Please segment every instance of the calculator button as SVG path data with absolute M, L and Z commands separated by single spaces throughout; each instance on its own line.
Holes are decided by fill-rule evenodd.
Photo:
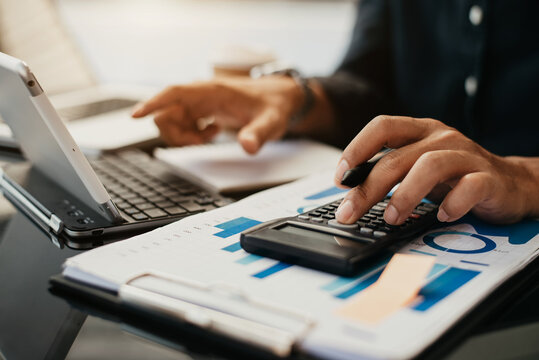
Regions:
M 385 207 L 383 207 L 379 205 L 376 205 L 371 208 L 373 210 L 380 211 L 384 211 Z
M 331 214 L 328 214 L 321 216 L 325 219 L 334 219 L 335 217 L 335 215 Z
M 377 210 L 370 210 L 369 213 L 370 214 L 377 216 L 381 216 L 383 215 L 383 211 Z
M 299 214 L 298 219 L 303 220 L 308 220 L 311 218 L 308 216 L 304 215 L 300 215 Z
M 321 218 L 311 218 L 311 221 L 319 223 L 322 223 L 323 221 L 323 219 Z
M 328 225 L 333 227 L 345 230 L 352 230 L 357 229 L 358 225 L 354 223 L 355 224 L 343 224 L 334 219 L 328 221 Z
M 316 217 L 320 217 L 321 215 L 318 211 L 314 211 L 308 214 L 311 216 Z
M 383 231 L 374 231 L 373 234 L 373 236 L 378 238 L 383 237 L 387 235 L 387 233 Z
M 315 210 L 321 214 L 327 214 L 328 212 L 327 210 L 320 208 L 322 209 L 319 209 Z
M 367 227 L 361 227 L 360 232 L 360 233 L 365 235 L 369 235 L 373 233 L 373 230 Z
M 375 219 L 378 218 L 374 215 L 370 214 L 366 214 L 362 217 L 369 219 Z
M 373 220 L 371 223 L 375 225 L 380 226 L 384 224 L 384 222 L 380 220 Z
M 368 218 L 364 216 L 363 217 L 359 219 L 359 221 L 367 223 L 370 221 L 370 218 Z
M 371 223 L 365 225 L 366 228 L 375 229 L 379 226 L 376 225 Z
M 415 210 L 413 210 L 413 214 L 422 215 L 426 215 L 427 213 L 426 211 L 417 209 Z
M 436 204 L 426 203 L 422 203 L 422 206 L 428 208 L 433 209 L 437 208 L 437 205 Z

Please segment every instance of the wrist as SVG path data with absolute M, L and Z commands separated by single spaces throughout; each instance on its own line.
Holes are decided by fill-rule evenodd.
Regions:
M 284 96 L 280 104 L 286 117 L 288 130 L 296 128 L 307 116 L 311 111 L 315 103 L 315 94 L 307 78 L 302 77 L 298 71 L 279 63 L 271 63 L 258 66 L 251 70 L 251 78 L 258 78 L 268 76 L 278 77 L 291 80 L 285 82 L 288 86 L 284 92 Z
M 510 156 L 505 158 L 521 169 L 521 176 L 517 177 L 522 181 L 517 185 L 521 190 L 524 217 L 539 219 L 539 158 L 534 158 Z

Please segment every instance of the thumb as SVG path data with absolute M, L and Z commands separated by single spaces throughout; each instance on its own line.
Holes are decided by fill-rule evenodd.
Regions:
M 241 129 L 238 134 L 238 141 L 245 151 L 250 154 L 256 154 L 265 142 L 271 139 L 276 139 L 281 137 L 286 131 L 286 122 L 282 120 L 274 109 L 269 109 L 264 111 Z

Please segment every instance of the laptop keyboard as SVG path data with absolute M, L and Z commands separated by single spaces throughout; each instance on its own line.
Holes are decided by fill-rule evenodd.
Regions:
M 228 204 L 230 200 L 209 192 L 177 176 L 170 171 L 167 166 L 152 158 L 143 151 L 126 151 L 113 155 L 105 155 L 90 162 L 92 166 L 116 205 L 125 217 L 137 221 L 141 221 L 169 217 L 181 217 L 213 209 Z

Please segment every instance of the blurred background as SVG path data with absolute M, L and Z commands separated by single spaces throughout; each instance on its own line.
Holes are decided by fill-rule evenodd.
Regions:
M 355 16 L 355 1 L 348 0 L 315 1 L 311 0 L 65 0 L 0 0 L 0 47 L 2 51 L 26 61 L 37 75 L 46 91 L 51 94 L 106 83 L 134 84 L 160 87 L 171 84 L 207 79 L 213 76 L 213 65 L 225 53 L 230 55 L 230 49 L 241 49 L 255 52 L 260 51 L 299 69 L 306 75 L 324 75 L 332 72 L 344 55 Z

